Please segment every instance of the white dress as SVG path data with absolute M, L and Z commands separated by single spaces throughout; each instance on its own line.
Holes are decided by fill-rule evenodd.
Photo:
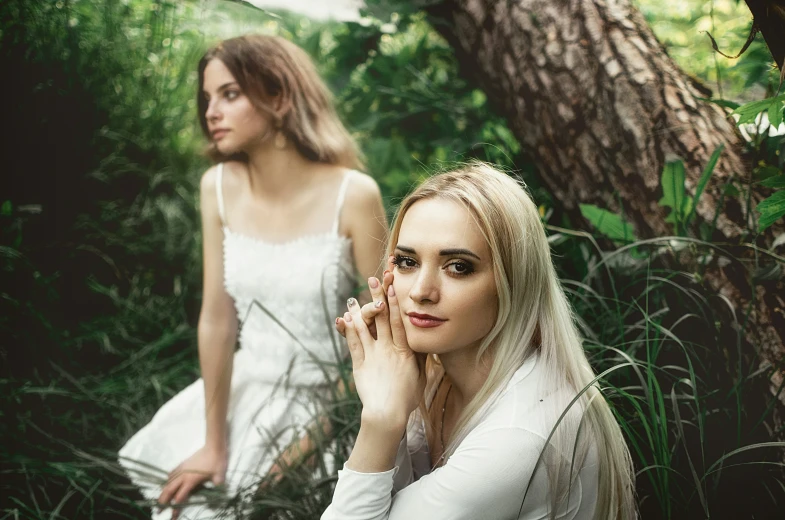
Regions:
M 228 411 L 228 467 L 226 486 L 230 498 L 243 490 L 253 490 L 257 481 L 265 475 L 279 453 L 293 438 L 298 427 L 306 426 L 318 413 L 312 400 L 313 392 L 336 378 L 335 362 L 345 351 L 343 339 L 334 332 L 334 319 L 352 294 L 355 281 L 351 240 L 338 234 L 339 218 L 347 186 L 354 172 L 347 171 L 338 192 L 334 219 L 330 231 L 306 236 L 284 243 L 272 243 L 234 232 L 227 226 L 222 191 L 222 164 L 218 164 L 216 176 L 219 212 L 223 226 L 224 278 L 225 288 L 234 301 L 240 324 L 239 349 L 235 352 Z M 169 472 L 204 444 L 206 424 L 203 380 L 199 379 L 164 404 L 148 424 L 135 434 L 119 452 L 119 461 L 147 499 L 156 500 Z M 180 518 L 191 520 L 219 517 L 220 511 L 208 506 L 203 502 L 183 509 Z M 172 510 L 165 510 L 152 518 L 169 519 Z
M 547 464 L 561 463 L 568 472 L 572 454 L 562 454 L 537 461 L 555 422 L 552 411 L 565 409 L 575 395 L 563 389 L 548 392 L 544 371 L 538 355 L 534 355 L 520 367 L 483 419 L 464 439 L 444 465 L 431 472 L 431 459 L 422 419 L 411 421 L 399 448 L 394 469 L 378 473 L 359 473 L 346 468 L 340 471 L 332 503 L 322 516 L 322 520 L 545 520 L 549 518 Z M 593 520 L 597 497 L 599 476 L 596 450 L 592 447 L 582 465 L 576 466 L 568 499 L 561 503 L 555 518 L 562 520 Z M 570 409 L 569 414 L 581 414 L 577 406 Z M 546 450 L 546 454 L 553 456 L 555 450 Z M 545 402 L 556 400 L 555 406 Z

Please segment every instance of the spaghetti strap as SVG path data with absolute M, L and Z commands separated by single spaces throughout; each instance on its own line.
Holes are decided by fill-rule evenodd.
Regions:
M 223 163 L 219 163 L 217 166 L 216 181 L 216 192 L 217 196 L 218 208 L 220 219 L 223 227 L 226 227 L 226 223 L 224 203 L 222 185 Z
M 339 191 L 336 207 L 336 213 L 332 230 L 332 235 L 337 235 L 338 233 L 341 212 L 348 184 L 350 178 L 354 172 L 352 170 L 348 170 L 344 175 Z

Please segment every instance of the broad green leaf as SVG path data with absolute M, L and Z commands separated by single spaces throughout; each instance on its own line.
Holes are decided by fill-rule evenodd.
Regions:
M 684 184 L 686 175 L 684 164 L 679 158 L 678 160 L 667 162 L 662 173 L 661 182 L 663 190 L 663 196 L 659 203 L 662 207 L 670 207 L 673 211 L 666 221 L 675 223 L 684 221 L 684 216 L 687 212 L 687 201 L 690 200 L 690 210 L 691 208 L 691 200 L 685 197 L 685 188 Z
M 700 178 L 693 198 L 691 202 L 691 206 L 688 211 L 688 215 L 684 223 L 688 223 L 694 213 L 694 210 L 712 174 L 720 156 L 725 146 L 721 144 L 712 154 Z
M 776 166 L 770 165 L 764 165 L 755 169 L 753 173 L 756 180 L 761 181 L 769 178 L 778 176 L 782 174 L 782 170 Z
M 622 219 L 620 215 L 614 213 L 600 208 L 594 205 L 584 204 L 580 204 L 580 210 L 583 216 L 601 233 L 611 239 L 616 241 L 629 242 L 636 240 L 633 225 Z
M 759 231 L 763 231 L 785 215 L 785 190 L 775 193 L 758 204 L 757 210 L 760 214 L 759 225 Z
M 3 202 L 2 207 L 0 207 L 0 215 L 7 216 L 11 215 L 12 211 L 12 204 L 10 200 L 7 200 Z
M 779 127 L 783 120 L 783 107 L 785 103 L 785 98 L 781 99 L 775 98 L 768 109 L 768 116 L 770 124 L 775 129 Z
M 785 101 L 785 94 L 783 94 L 773 98 L 769 98 L 762 100 L 753 102 L 743 105 L 732 112 L 732 114 L 739 115 L 739 120 L 737 121 L 737 125 L 753 122 L 759 113 L 768 111 L 778 103 L 780 103 L 780 109 L 782 101 Z M 781 122 L 781 111 L 779 117 Z M 771 121 L 771 112 L 769 115 Z
M 764 180 L 759 183 L 760 185 L 765 187 L 778 189 L 785 188 L 785 175 L 777 175 L 779 176 L 770 177 Z

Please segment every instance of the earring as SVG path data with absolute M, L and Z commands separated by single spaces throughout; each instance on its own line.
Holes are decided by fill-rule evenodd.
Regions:
M 281 130 L 278 130 L 274 137 L 274 143 L 273 143 L 275 148 L 280 150 L 285 148 L 287 143 L 286 137 Z

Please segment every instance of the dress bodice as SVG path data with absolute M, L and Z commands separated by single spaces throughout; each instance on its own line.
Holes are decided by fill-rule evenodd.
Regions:
M 334 223 L 330 232 L 306 236 L 282 243 L 273 243 L 234 232 L 226 225 L 221 186 L 222 168 L 219 164 L 217 179 L 220 215 L 223 223 L 224 285 L 229 295 L 233 298 L 240 325 L 239 341 L 241 349 L 249 350 L 260 362 L 259 379 L 273 383 L 285 381 L 297 385 L 311 385 L 325 382 L 325 374 L 332 374 L 338 356 L 343 356 L 344 340 L 334 331 L 334 320 L 353 291 L 355 280 L 351 238 L 338 234 L 338 218 L 351 172 L 346 173 L 339 192 Z

